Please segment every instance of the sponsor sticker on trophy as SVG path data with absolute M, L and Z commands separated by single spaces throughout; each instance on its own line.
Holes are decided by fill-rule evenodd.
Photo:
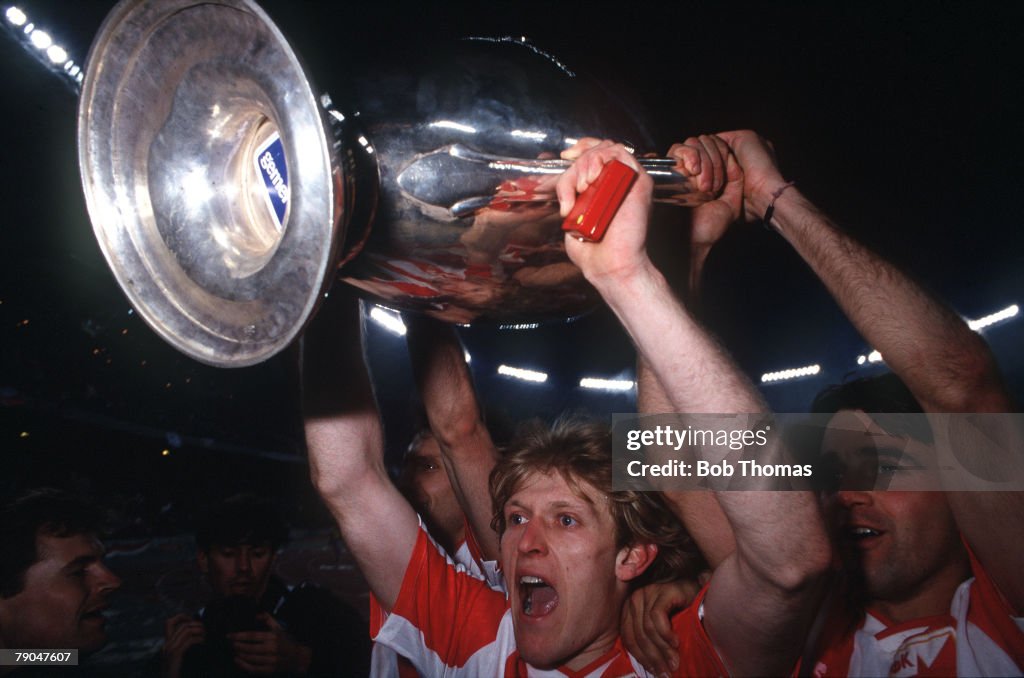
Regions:
M 286 211 L 289 199 L 288 173 L 284 150 L 279 134 L 275 132 L 256 148 L 253 159 L 258 175 L 262 177 L 266 191 L 264 195 L 267 207 L 274 218 L 274 222 L 279 232 L 283 230 Z

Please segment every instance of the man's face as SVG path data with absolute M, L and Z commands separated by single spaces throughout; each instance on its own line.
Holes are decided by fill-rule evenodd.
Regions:
M 107 641 L 103 612 L 108 606 L 107 597 L 120 586 L 120 580 L 102 563 L 103 547 L 93 535 L 58 537 L 40 535 L 35 539 L 39 559 L 25 571 L 23 591 L 9 598 L 0 600 L 0 635 L 6 647 L 31 649 L 48 648 L 78 649 L 83 652 L 93 652 L 102 647 Z
M 500 542 L 501 562 L 510 596 L 512 615 L 518 650 L 525 661 L 539 668 L 551 668 L 564 664 L 573 669 L 582 668 L 608 650 L 618 635 L 619 616 L 628 585 L 617 577 L 616 561 L 621 550 L 616 547 L 615 528 L 606 496 L 588 484 L 580 483 L 585 499 L 574 492 L 559 472 L 549 475 L 531 474 L 504 506 L 505 530 Z
M 441 460 L 440 448 L 435 438 L 427 434 L 406 454 L 402 475 L 402 484 L 414 508 L 423 516 L 430 528 L 440 530 L 447 541 L 455 542 L 464 525 L 464 516 Z
M 244 596 L 255 599 L 261 598 L 266 589 L 271 573 L 275 555 L 272 545 L 267 543 L 253 545 L 247 544 L 225 545 L 214 544 L 208 552 L 199 552 L 198 557 L 200 569 L 206 574 L 209 583 L 218 597 L 236 596 Z
M 942 585 L 946 588 L 962 579 L 965 555 L 956 524 L 944 493 L 936 491 L 916 491 L 908 488 L 927 486 L 928 480 L 923 478 L 933 453 L 926 444 L 888 434 L 861 411 L 840 411 L 830 421 L 823 442 L 823 454 L 835 456 L 841 468 L 857 468 L 861 480 L 873 473 L 892 490 L 868 491 L 862 483 L 850 489 L 843 487 L 825 497 L 825 508 L 845 562 L 862 573 L 870 598 L 879 601 L 904 601 Z

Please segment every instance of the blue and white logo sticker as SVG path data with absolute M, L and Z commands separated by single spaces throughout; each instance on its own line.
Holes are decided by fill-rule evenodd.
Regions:
M 275 223 L 279 231 L 283 230 L 286 211 L 290 196 L 287 165 L 283 146 L 278 133 L 274 133 L 258 147 L 253 158 L 254 164 L 257 172 L 262 178 L 266 191 L 264 195 L 268 209 L 275 219 Z

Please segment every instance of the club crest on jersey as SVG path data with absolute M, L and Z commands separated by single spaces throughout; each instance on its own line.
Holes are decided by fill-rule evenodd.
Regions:
M 932 666 L 939 654 L 948 642 L 955 642 L 955 634 L 951 628 L 947 627 L 910 637 L 897 651 L 889 670 L 890 676 L 917 676 L 921 670 Z

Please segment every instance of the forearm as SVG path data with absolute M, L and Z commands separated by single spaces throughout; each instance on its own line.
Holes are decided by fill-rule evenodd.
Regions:
M 691 245 L 689 269 L 689 279 L 687 305 L 697 313 L 702 313 L 703 274 L 706 262 L 711 250 L 708 246 L 697 244 Z
M 652 408 L 692 414 L 711 413 L 724 414 L 765 412 L 767 408 L 753 386 L 712 339 L 692 319 L 672 295 L 663 278 L 655 271 L 645 271 L 615 285 L 602 286 L 604 290 L 613 289 L 605 297 L 634 339 L 641 355 L 638 398 L 641 411 Z M 791 541 L 794 533 L 793 518 L 801 515 L 807 518 L 806 536 L 817 550 L 826 543 L 813 496 L 803 492 L 723 492 L 697 501 L 705 506 L 711 503 L 719 504 L 735 534 L 735 543 L 746 542 L 743 554 L 747 560 L 772 564 L 759 570 L 762 576 L 783 587 L 800 577 L 788 571 L 793 561 L 784 545 Z M 722 540 L 718 530 L 712 530 L 710 557 L 723 557 L 730 548 L 728 539 Z M 676 509 L 692 525 L 700 510 L 681 506 Z M 673 351 L 657 350 L 666 337 L 673 337 Z M 673 501 L 686 501 L 679 492 L 670 494 Z M 768 454 L 782 454 L 777 445 L 769 448 Z M 768 464 L 773 460 L 765 457 L 758 460 Z
M 667 494 L 675 512 L 693 533 L 709 559 L 719 561 L 707 600 L 707 627 L 726 663 L 737 675 L 790 670 L 814 604 L 816 593 L 814 585 L 829 563 L 830 550 L 814 497 L 810 492 L 727 491 L 723 492 L 674 492 Z M 642 360 L 638 380 L 640 409 L 667 409 L 682 413 L 761 413 L 768 409 L 751 383 L 673 297 L 661 276 L 647 269 L 613 285 L 597 286 L 635 341 Z M 771 625 L 745 624 L 751 610 L 763 611 L 778 622 Z M 658 350 L 667 336 L 672 338 L 672 351 Z M 656 388 L 648 390 L 652 383 L 646 364 L 655 378 Z M 704 517 L 715 523 L 701 523 Z
M 424 317 L 415 317 L 407 321 L 407 342 L 415 379 L 423 402 L 433 435 L 442 443 L 457 443 L 477 435 L 483 424 L 474 386 L 465 362 L 464 351 L 452 327 Z
M 720 346 L 696 321 L 674 295 L 663 276 L 648 260 L 638 270 L 627 276 L 591 281 L 616 315 L 632 339 L 640 357 L 647 363 L 661 387 L 672 411 L 684 413 L 760 413 L 767 409 L 761 397 Z M 671 338 L 671 350 L 664 349 L 667 336 Z
M 496 461 L 496 454 L 492 440 L 482 417 L 472 379 L 464 359 L 464 350 L 452 327 L 426 318 L 416 318 L 408 323 L 407 339 L 415 377 L 426 412 L 431 430 L 438 442 L 450 482 L 485 559 L 496 560 L 498 556 L 498 537 L 490 526 L 492 511 L 489 489 L 489 475 Z
M 334 300 L 322 310 L 302 340 L 301 356 L 302 407 L 311 473 L 314 483 L 329 506 L 343 506 L 360 486 L 372 478 L 386 477 L 383 461 L 383 435 L 371 383 L 364 363 L 360 328 L 361 318 L 358 302 L 353 299 Z
M 712 492 L 701 490 L 686 491 L 668 491 L 664 493 L 674 512 L 694 539 L 712 570 L 716 568 L 729 555 L 735 551 L 735 542 L 731 526 Z M 673 408 L 664 389 L 643 357 L 639 356 L 637 360 L 637 407 L 640 414 L 645 415 L 674 413 Z
M 309 453 L 311 479 L 337 523 L 342 537 L 381 604 L 388 610 L 392 607 L 400 590 L 403 576 L 418 534 L 418 524 L 416 515 L 388 478 L 382 459 L 382 442 L 379 423 L 367 414 L 357 414 L 352 416 L 307 417 L 305 423 L 306 440 Z
M 381 603 L 389 609 L 397 599 L 403 576 L 418 535 L 418 524 L 415 514 L 390 481 L 383 462 L 383 435 L 369 379 L 363 362 L 359 335 L 360 317 L 356 303 L 342 304 L 323 311 L 305 336 L 302 353 L 303 409 L 311 479 L 338 523 L 342 536 Z
M 842 232 L 793 187 L 789 189 L 776 201 L 773 222 L 784 237 L 819 277 L 847 316 L 869 344 L 881 353 L 888 366 L 905 382 L 927 411 L 946 412 L 983 411 L 1008 411 L 1010 405 L 990 351 L 982 338 L 969 329 L 961 318 L 900 270 Z

